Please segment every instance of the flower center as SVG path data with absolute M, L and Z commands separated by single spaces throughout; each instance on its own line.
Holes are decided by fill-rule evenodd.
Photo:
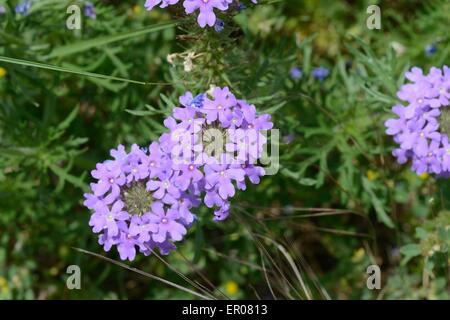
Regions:
M 444 107 L 440 108 L 441 113 L 439 117 L 438 116 L 439 130 L 442 134 L 447 134 L 450 138 L 450 108 L 447 106 L 442 106 Z
M 114 179 L 112 178 L 109 179 L 110 184 L 113 184 L 114 183 Z
M 204 152 L 207 156 L 214 157 L 219 159 L 220 155 L 225 151 L 225 147 L 226 143 L 229 143 L 229 139 L 228 130 L 221 127 L 219 123 L 215 122 L 211 124 L 207 124 L 203 125 L 201 133 L 202 134 L 201 139 L 202 144 L 204 147 Z
M 144 183 L 140 182 L 136 182 L 127 187 L 126 187 L 121 195 L 122 200 L 125 204 L 126 211 L 131 215 L 136 215 L 140 216 L 149 211 L 153 200 L 151 193 L 147 190 Z
M 192 165 L 189 165 L 188 169 L 191 171 L 193 171 L 195 167 L 193 166 L 195 165 L 190 164 Z
M 168 219 L 167 218 L 163 218 L 162 220 L 161 218 L 161 223 L 166 224 L 168 223 Z

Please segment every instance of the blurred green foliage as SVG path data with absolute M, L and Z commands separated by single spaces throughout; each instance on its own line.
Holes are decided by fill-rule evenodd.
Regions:
M 250 187 L 234 201 L 232 217 L 224 223 L 212 222 L 210 210 L 200 209 L 198 222 L 177 251 L 162 260 L 155 256 L 139 257 L 131 266 L 190 288 L 199 280 L 216 297 L 246 298 L 389 299 L 449 299 L 450 190 L 447 182 L 413 174 L 407 165 L 399 166 L 390 154 L 394 143 L 384 134 L 384 120 L 390 117 L 390 107 L 397 102 L 396 93 L 406 70 L 414 65 L 426 68 L 450 63 L 449 35 L 450 3 L 443 0 L 421 1 L 378 1 L 382 16 L 382 30 L 366 29 L 368 1 L 261 1 L 234 17 L 218 14 L 226 22 L 223 33 L 198 28 L 193 19 L 184 17 L 179 9 L 144 11 L 143 1 L 94 1 L 98 18 L 83 17 L 82 30 L 70 31 L 65 26 L 69 4 L 85 5 L 83 1 L 55 0 L 35 0 L 28 16 L 14 14 L 15 0 L 0 0 L 7 10 L 0 20 L 0 299 L 67 298 L 96 299 L 137 298 L 193 298 L 192 295 L 73 249 L 81 248 L 98 253 L 103 253 L 88 225 L 89 213 L 82 205 L 82 195 L 90 183 L 89 173 L 118 143 L 147 145 L 163 132 L 162 120 L 177 103 L 177 97 L 187 90 L 197 93 L 208 89 L 211 85 L 228 86 L 238 95 L 255 103 L 260 111 L 272 113 L 276 127 L 281 131 L 279 174 L 265 177 L 260 185 Z M 377 263 L 382 269 L 382 290 L 366 289 L 366 267 Z M 66 289 L 66 268 L 74 263 L 82 268 L 82 290 Z M 331 75 L 321 82 L 313 78 L 312 69 L 319 66 L 328 68 Z M 291 79 L 290 71 L 295 66 L 302 68 L 302 79 Z M 428 45 L 436 46 L 435 54 L 425 53 Z M 118 255 L 113 251 L 106 256 L 118 260 Z

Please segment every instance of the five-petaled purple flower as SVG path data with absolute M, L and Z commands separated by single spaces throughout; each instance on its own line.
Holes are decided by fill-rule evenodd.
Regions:
M 187 231 L 183 224 L 177 221 L 179 218 L 179 214 L 178 210 L 174 209 L 168 209 L 167 212 L 164 209 L 163 204 L 159 202 L 155 202 L 152 206 L 152 214 L 149 215 L 150 224 L 157 230 L 153 233 L 152 238 L 156 243 L 160 243 L 165 242 L 168 237 L 174 241 L 180 241 Z

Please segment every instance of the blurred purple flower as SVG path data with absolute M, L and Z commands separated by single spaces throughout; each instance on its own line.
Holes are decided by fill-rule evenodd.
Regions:
M 214 27 L 215 31 L 219 33 L 223 31 L 225 26 L 225 22 L 222 20 L 221 19 L 217 19 L 214 25 Z
M 207 26 L 214 27 L 217 33 L 223 31 L 224 26 L 224 22 L 216 17 L 214 10 L 215 9 L 222 11 L 228 10 L 230 6 L 233 2 L 233 0 L 183 0 L 183 4 L 186 14 L 192 14 L 198 10 L 199 12 L 197 19 L 199 26 L 203 28 Z M 178 4 L 179 0 L 146 0 L 144 5 L 147 10 L 153 10 L 155 6 L 159 6 L 163 8 L 168 7 L 166 6 Z M 238 1 L 237 10 L 238 12 L 243 10 L 246 7 Z M 258 2 L 256 0 L 252 0 L 252 3 L 256 4 Z
M 89 17 L 90 18 L 95 20 L 97 16 L 96 13 L 95 6 L 90 2 L 86 2 L 84 5 L 84 12 L 85 16 Z
M 145 4 L 144 5 L 146 9 L 150 11 L 151 10 L 156 6 L 160 4 L 160 8 L 164 8 L 170 5 L 173 5 L 179 2 L 179 0 L 146 0 Z
M 31 10 L 32 5 L 32 1 L 30 0 L 20 2 L 15 8 L 15 12 L 18 14 L 21 14 L 25 16 L 27 16 L 29 13 L 30 8 Z
M 302 78 L 302 72 L 300 68 L 298 67 L 292 67 L 290 71 L 290 74 L 293 79 L 297 80 Z
M 431 43 L 433 44 L 430 44 L 426 46 L 424 51 L 425 51 L 426 56 L 431 56 L 435 54 L 437 50 L 437 47 L 435 43 Z
M 313 69 L 312 73 L 314 78 L 320 81 L 322 81 L 326 78 L 327 78 L 329 74 L 329 70 L 327 68 L 323 67 L 317 67 Z

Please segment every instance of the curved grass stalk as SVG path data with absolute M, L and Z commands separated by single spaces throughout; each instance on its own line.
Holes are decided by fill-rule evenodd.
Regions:
M 284 247 L 280 244 L 272 239 L 268 237 L 263 236 L 259 236 L 267 240 L 275 245 L 277 249 L 281 252 L 288 262 L 297 278 L 308 300 L 312 300 L 311 294 L 307 288 L 299 271 L 292 257 Z
M 268 287 L 270 292 L 271 292 L 272 297 L 276 300 L 278 300 L 274 292 L 270 283 L 270 281 L 268 277 L 267 272 L 264 261 L 264 257 L 262 252 L 260 249 L 261 260 L 262 266 L 262 270 L 263 268 L 264 273 L 263 273 Z
M 129 266 L 124 263 L 120 262 L 90 251 L 79 248 L 73 247 L 77 251 L 99 258 L 116 265 L 126 269 L 144 276 L 158 281 L 175 288 L 188 293 L 205 300 L 213 300 L 214 298 L 209 297 L 190 289 L 177 284 L 157 276 Z
M 185 275 L 167 262 L 159 255 L 153 250 L 151 250 L 152 253 L 171 270 L 181 277 L 184 280 L 194 287 L 198 289 L 209 296 L 211 300 L 215 300 L 216 299 L 209 290 L 208 288 L 201 284 L 196 281 L 194 281 L 185 276 Z
M 12 58 L 3 56 L 0 56 L 0 61 L 2 62 L 14 64 L 18 65 L 27 66 L 49 70 L 54 71 L 66 73 L 74 74 L 87 77 L 110 80 L 142 85 L 151 85 L 172 86 L 173 84 L 161 82 L 147 82 L 106 75 L 78 70 L 56 66 L 42 63 L 19 59 Z
M 292 290 L 300 297 L 301 297 L 300 293 L 296 289 L 289 280 L 281 268 L 276 262 L 274 258 L 273 258 L 265 247 L 258 238 L 261 238 L 251 230 L 247 225 L 244 220 L 238 217 L 240 223 L 245 226 L 247 231 L 250 235 L 255 243 L 255 244 L 259 249 L 268 259 L 280 276 L 282 281 L 287 285 L 288 289 L 285 288 L 285 293 L 288 299 L 294 299 L 290 293 L 288 287 Z M 262 224 L 264 228 L 266 226 L 260 221 L 256 220 L 257 224 Z M 244 214 L 248 214 L 244 210 L 240 209 Z

